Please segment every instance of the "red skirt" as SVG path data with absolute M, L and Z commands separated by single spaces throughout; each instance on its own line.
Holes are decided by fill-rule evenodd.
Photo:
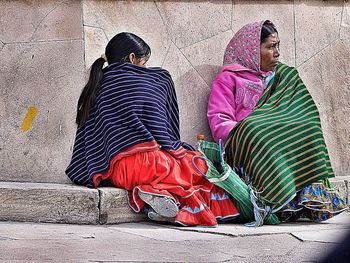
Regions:
M 128 193 L 129 204 L 135 212 L 140 212 L 145 204 L 138 196 L 139 191 L 156 195 L 170 197 L 176 202 L 179 207 L 179 212 L 175 218 L 175 222 L 187 226 L 213 226 L 217 225 L 217 219 L 230 219 L 235 217 L 239 214 L 236 208 L 226 192 L 208 181 L 194 166 L 192 156 L 200 156 L 200 153 L 186 150 L 182 147 L 176 151 L 165 151 L 160 149 L 159 145 L 155 142 L 149 142 L 136 145 L 125 151 L 117 155 L 111 162 L 108 172 L 104 174 L 98 174 L 94 176 L 94 181 L 96 188 L 102 180 L 108 180 L 116 187 L 126 189 Z M 195 165 L 205 174 L 207 167 L 204 160 L 196 158 Z

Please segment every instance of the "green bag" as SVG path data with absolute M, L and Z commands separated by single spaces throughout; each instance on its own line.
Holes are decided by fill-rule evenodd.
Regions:
M 198 143 L 198 151 L 203 155 L 197 158 L 205 159 L 208 169 L 205 175 L 203 174 L 209 181 L 225 190 L 233 197 L 233 201 L 240 213 L 238 219 L 243 222 L 252 222 L 246 226 L 261 226 L 264 222 L 267 224 L 278 224 L 280 223 L 276 215 L 270 213 L 265 209 L 258 208 L 256 204 L 254 192 L 224 160 L 224 148 L 221 142 L 218 143 L 201 140 Z

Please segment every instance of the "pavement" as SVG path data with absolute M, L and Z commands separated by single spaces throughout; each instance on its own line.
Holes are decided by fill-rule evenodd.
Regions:
M 350 232 L 350 212 L 345 212 L 340 215 L 322 223 L 309 223 L 303 222 L 287 223 L 276 226 L 265 225 L 258 228 L 250 228 L 236 224 L 221 224 L 215 228 L 191 227 L 180 227 L 149 222 L 129 223 L 114 225 L 83 225 L 39 223 L 7 222 L 0 222 L 0 262 L 105 262 L 240 262 L 244 263 L 285 262 L 321 262 L 322 258 L 342 243 L 342 238 Z

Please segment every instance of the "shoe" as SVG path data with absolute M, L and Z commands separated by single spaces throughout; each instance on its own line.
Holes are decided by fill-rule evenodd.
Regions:
M 179 211 L 179 210 L 176 204 L 171 198 L 167 197 L 159 196 L 139 191 L 138 194 L 141 199 L 146 203 L 151 206 L 151 207 L 155 212 L 161 216 L 171 218 L 171 217 L 175 217 Z
M 175 217 L 166 217 L 162 216 L 157 213 L 151 208 L 148 213 L 148 218 L 152 220 L 152 221 L 163 222 L 169 222 L 174 223 L 175 221 Z

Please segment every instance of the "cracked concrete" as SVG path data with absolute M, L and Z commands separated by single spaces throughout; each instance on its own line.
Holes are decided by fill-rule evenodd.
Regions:
M 172 40 L 178 48 L 183 48 L 193 44 L 199 41 L 213 36 L 223 31 L 229 30 L 231 25 L 232 7 L 232 1 L 221 0 L 213 2 L 198 1 L 191 3 L 184 2 L 160 1 L 155 1 L 157 6 L 160 11 L 160 15 L 165 23 Z M 206 12 L 208 16 L 203 16 Z M 208 15 L 208 10 L 211 10 Z
M 64 1 L 51 1 L 39 0 L 34 4 L 27 3 L 24 1 L 1 1 L 0 6 L 0 15 L 1 19 L 0 38 L 4 43 L 25 42 L 29 41 L 34 42 L 40 40 L 53 40 L 82 39 L 81 1 L 68 0 Z
M 83 15 L 84 24 L 87 25 L 103 29 L 109 40 L 117 33 L 123 31 L 132 32 L 140 36 L 145 39 L 152 49 L 152 55 L 149 61 L 149 65 L 157 66 L 161 65 L 170 46 L 171 42 L 169 35 L 156 6 L 153 1 L 136 1 L 131 4 L 129 2 L 119 1 L 105 1 L 101 2 L 97 1 L 83 1 Z M 95 52 L 89 49 L 86 49 L 85 53 L 86 53 L 87 62 L 96 60 L 104 50 L 101 44 L 101 48 L 95 50 Z M 91 42 L 95 41 L 98 46 L 98 39 L 91 38 Z M 85 66 L 90 67 L 91 63 Z M 96 52 L 100 54 L 96 57 Z
M 49 15 L 63 4 L 63 0 L 62 2 L 55 6 L 48 12 L 44 15 L 38 23 L 36 27 L 34 29 L 31 38 L 30 36 L 30 41 L 34 41 L 33 40 L 38 29 L 41 25 L 42 23 Z
M 0 262 L 236 262 L 251 263 L 284 262 L 288 263 L 301 262 L 319 262 L 328 253 L 342 242 L 342 236 L 350 230 L 349 222 L 350 213 L 345 213 L 328 221 L 326 229 L 323 224 L 309 223 L 302 223 L 299 229 L 300 223 L 290 224 L 282 234 L 279 230 L 280 226 L 265 226 L 258 228 L 248 228 L 243 226 L 228 224 L 222 224 L 217 228 L 222 232 L 212 233 L 200 231 L 207 228 L 196 228 L 190 231 L 183 231 L 188 228 L 148 223 L 133 223 L 105 226 L 66 225 L 0 222 L 0 241 L 1 251 Z M 268 228 L 268 233 L 259 235 L 259 230 Z M 230 234 L 230 232 L 242 233 L 238 236 Z M 300 230 L 295 232 L 295 228 Z
M 344 1 L 323 2 L 315 1 L 315 0 L 304 2 L 306 1 L 297 0 L 295 3 L 295 16 L 296 26 L 295 30 L 296 38 L 296 66 L 300 65 L 304 62 L 309 59 L 315 54 L 331 43 L 335 41 L 338 37 L 339 28 L 341 24 L 341 11 L 344 5 Z M 321 30 L 315 30 L 315 28 L 321 28 Z
M 309 61 L 314 59 L 315 58 L 321 53 L 326 50 L 335 43 L 339 40 L 341 39 L 339 38 L 338 38 L 334 40 L 321 49 L 317 51 L 318 52 L 314 54 L 309 58 L 301 63 L 302 64 L 297 65 L 297 68 L 302 68 L 303 65 Z

